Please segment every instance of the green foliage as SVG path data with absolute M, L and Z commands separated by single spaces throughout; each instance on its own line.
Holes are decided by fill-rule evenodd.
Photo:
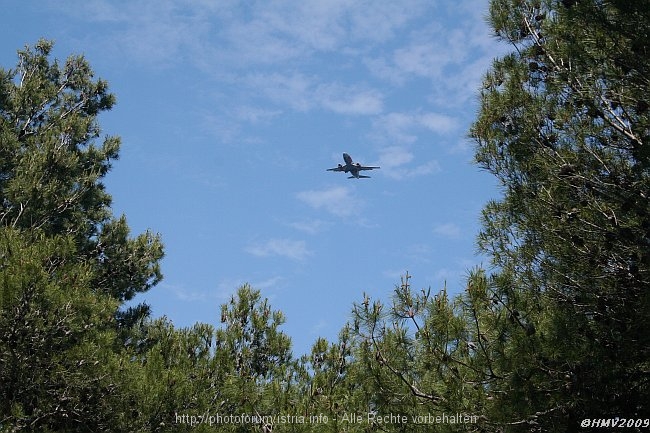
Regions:
M 262 415 L 273 414 L 274 402 L 278 397 L 270 392 L 276 379 L 282 381 L 287 375 L 286 369 L 292 360 L 291 341 L 279 328 L 284 321 L 283 314 L 279 311 L 272 311 L 267 300 L 261 300 L 260 292 L 247 285 L 238 288 L 237 294 L 221 307 L 221 322 L 224 326 L 216 331 L 216 358 L 220 366 L 227 371 L 222 391 L 221 410 L 229 414 L 244 413 L 254 415 Z
M 94 287 L 104 291 L 120 301 L 127 301 L 132 299 L 137 293 L 147 291 L 162 279 L 159 262 L 163 255 L 162 244 L 159 238 L 148 231 L 133 239 L 129 238 L 130 231 L 124 216 L 108 221 L 102 226 L 102 230 L 98 235 L 92 251 L 96 273 Z
M 110 350 L 115 333 L 111 326 L 116 303 L 108 297 L 95 294 L 90 290 L 91 273 L 89 267 L 76 262 L 73 239 L 61 237 L 49 238 L 38 232 L 25 233 L 9 228 L 0 228 L 0 347 L 0 426 L 12 425 L 15 430 L 40 431 L 85 431 L 110 430 L 114 425 L 111 404 L 115 395 L 115 384 L 109 373 L 111 366 L 115 361 L 115 355 Z
M 395 431 L 430 431 L 435 424 L 436 431 L 475 431 L 480 424 L 479 416 L 484 408 L 486 388 L 497 376 L 490 364 L 485 362 L 487 332 L 481 328 L 473 328 L 478 318 L 470 314 L 474 300 L 461 298 L 450 300 L 445 289 L 432 297 L 430 289 L 413 293 L 408 273 L 394 291 L 392 305 L 388 307 L 380 301 L 372 302 L 366 295 L 360 304 L 355 304 L 353 311 L 357 362 L 362 365 L 357 379 L 366 384 L 366 392 L 370 397 L 370 407 L 379 415 L 391 415 L 406 416 L 407 424 L 392 423 L 388 428 Z M 484 276 L 480 273 L 469 278 L 483 283 Z M 446 421 L 433 421 L 445 417 Z
M 583 418 L 617 417 L 638 419 L 647 417 L 650 336 L 644 328 L 649 316 L 650 264 L 650 192 L 648 87 L 650 6 L 647 2 L 595 1 L 492 0 L 489 17 L 497 36 L 513 45 L 514 52 L 496 60 L 486 76 L 481 94 L 481 109 L 470 133 L 477 143 L 476 161 L 499 179 L 505 196 L 486 205 L 478 246 L 493 259 L 494 274 L 488 276 L 481 270 L 470 273 L 465 293 L 450 301 L 444 290 L 432 298 L 427 291 L 412 293 L 407 276 L 395 290 L 392 307 L 366 298 L 354 308 L 359 363 L 364 363 L 374 403 L 379 412 L 457 412 L 480 415 L 474 424 L 437 426 L 441 429 L 479 431 L 575 431 Z
M 329 342 L 323 338 L 318 338 L 313 345 L 309 355 L 305 355 L 301 358 L 302 374 L 300 383 L 301 407 L 301 413 L 315 420 L 311 422 L 313 428 L 317 431 L 337 432 L 342 431 L 359 432 L 368 431 L 372 428 L 366 422 L 366 416 L 370 411 L 370 400 L 368 383 L 364 379 L 362 371 L 363 365 L 357 361 L 353 353 L 355 349 L 351 329 L 347 326 L 340 332 L 338 342 Z M 364 422 L 356 422 L 356 416 L 361 416 Z
M 120 376 L 125 396 L 114 409 L 121 415 L 132 430 L 157 432 L 162 431 L 206 431 L 204 426 L 197 430 L 190 422 L 181 422 L 183 415 L 196 417 L 210 412 L 215 404 L 214 399 L 224 374 L 213 359 L 214 341 L 214 329 L 210 325 L 198 324 L 186 329 L 175 329 L 171 323 L 164 318 L 142 323 L 128 342 L 129 348 L 128 355 L 120 366 Z
M 53 44 L 44 40 L 19 52 L 17 69 L 0 71 L 0 431 L 289 431 L 575 431 L 582 418 L 648 418 L 650 337 L 645 328 L 650 315 L 650 140 L 649 65 L 650 3 L 618 0 L 491 0 L 490 21 L 497 36 L 513 45 L 513 52 L 495 61 L 480 90 L 481 109 L 470 133 L 477 144 L 476 161 L 500 180 L 504 196 L 485 205 L 478 247 L 493 259 L 492 275 L 479 268 L 468 273 L 466 290 L 452 299 L 445 288 L 432 296 L 430 289 L 414 291 L 406 274 L 388 302 L 365 297 L 353 306 L 351 322 L 343 328 L 336 343 L 319 337 L 309 353 L 297 359 L 291 354 L 291 340 L 280 330 L 285 318 L 256 290 L 245 284 L 221 309 L 221 327 L 202 324 L 177 330 L 166 318 L 151 320 L 146 304 L 123 309 L 123 303 L 160 282 L 163 251 L 159 237 L 149 231 L 132 238 L 126 219 L 110 214 L 110 197 L 101 182 L 119 153 L 118 137 L 101 137 L 96 115 L 111 108 L 116 100 L 81 56 L 72 56 L 62 65 L 49 59 Z M 218 417 L 249 416 L 239 422 Z
M 119 150 L 119 139 L 109 136 L 99 149 L 92 143 L 101 133 L 95 118 L 99 111 L 111 109 L 115 98 L 107 92 L 107 83 L 101 80 L 93 82 L 91 69 L 82 57 L 70 57 L 62 68 L 57 61 L 50 63 L 48 59 L 53 43 L 41 40 L 33 49 L 27 48 L 19 52 L 19 64 L 15 71 L 3 71 L 2 102 L 0 121 L 2 161 L 0 187 L 4 201 L 2 219 L 5 224 L 17 227 L 41 228 L 46 234 L 73 233 L 79 239 L 91 237 L 96 234 L 96 225 L 109 217 L 108 208 L 111 199 L 98 180 L 108 172 L 111 160 L 116 158 Z
M 106 292 L 119 301 L 130 300 L 136 293 L 148 290 L 162 278 L 158 263 L 163 254 L 160 237 L 147 232 L 131 240 L 125 218 L 114 219 L 110 210 L 111 198 L 101 181 L 111 168 L 112 161 L 117 159 L 120 145 L 119 137 L 106 137 L 99 146 L 95 142 L 101 134 L 96 115 L 113 107 L 116 98 L 109 93 L 107 82 L 93 79 L 93 71 L 82 56 L 70 56 L 64 65 L 48 59 L 54 44 L 41 39 L 32 49 L 28 47 L 18 52 L 19 61 L 16 69 L 0 72 L 0 225 L 23 229 L 37 229 L 48 236 L 63 235 L 72 237 L 78 250 L 79 259 L 94 264 L 96 276 L 92 284 L 94 290 Z
M 484 228 L 478 240 L 482 250 L 492 256 L 499 273 L 491 282 L 495 298 L 518 324 L 522 317 L 536 329 L 530 347 L 522 346 L 515 336 L 508 336 L 508 348 L 501 361 L 510 373 L 499 399 L 508 412 L 494 414 L 512 422 L 534 420 L 542 430 L 574 430 L 581 418 L 607 415 L 633 418 L 648 414 L 641 402 L 648 399 L 648 361 L 650 342 L 643 324 L 649 318 L 650 246 L 650 191 L 648 90 L 650 5 L 646 2 L 598 1 L 518 1 L 494 0 L 491 5 L 491 22 L 497 34 L 514 45 L 516 52 L 496 61 L 485 79 L 481 97 L 481 110 L 471 132 L 478 144 L 476 158 L 479 164 L 502 180 L 504 199 L 490 203 L 483 212 Z
M 143 322 L 128 344 L 131 357 L 122 374 L 131 394 L 121 410 L 131 418 L 131 423 L 144 431 L 222 431 L 259 431 L 265 428 L 273 428 L 278 431 L 295 431 L 292 423 L 276 423 L 278 415 L 294 415 L 298 397 L 296 393 L 296 365 L 291 356 L 290 339 L 278 329 L 284 320 L 280 312 L 271 310 L 267 300 L 261 300 L 260 292 L 244 284 L 228 303 L 222 306 L 222 327 L 215 330 L 211 325 L 197 324 L 188 329 L 175 329 L 172 324 L 163 319 Z M 249 416 L 241 422 L 233 422 L 228 416 Z
M 152 287 L 161 279 L 159 262 L 163 255 L 160 237 L 147 232 L 131 239 L 125 217 L 113 218 L 109 207 L 111 198 L 101 182 L 118 156 L 119 138 L 107 136 L 99 146 L 95 142 L 101 134 L 96 115 L 113 107 L 115 99 L 104 80 L 93 80 L 93 71 L 82 56 L 71 56 L 63 65 L 49 59 L 53 44 L 42 39 L 32 48 L 28 47 L 18 52 L 18 66 L 12 70 L 0 70 L 0 431 L 117 431 L 129 429 L 132 420 L 117 409 L 131 392 L 131 385 L 123 379 L 134 368 L 130 344 L 136 345 L 134 328 L 149 312 L 145 305 L 119 311 L 123 302 Z

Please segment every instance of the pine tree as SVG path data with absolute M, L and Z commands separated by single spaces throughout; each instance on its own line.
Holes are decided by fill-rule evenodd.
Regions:
M 295 363 L 292 355 L 290 338 L 279 329 L 285 320 L 281 311 L 272 310 L 267 298 L 262 300 L 261 293 L 245 283 L 229 301 L 221 307 L 221 319 L 222 327 L 216 331 L 214 362 L 222 372 L 223 381 L 215 391 L 214 401 L 219 403 L 214 406 L 215 410 L 226 415 L 244 414 L 259 417 L 257 422 L 246 423 L 246 432 L 259 428 L 281 430 L 289 427 L 291 423 L 281 426 L 266 425 L 269 421 L 266 417 L 283 414 L 293 415 L 294 411 L 289 398 L 294 382 Z M 231 425 L 224 428 L 236 428 Z
M 337 342 L 330 342 L 324 338 L 318 338 L 312 347 L 310 354 L 302 357 L 301 362 L 303 375 L 299 377 L 300 397 L 299 406 L 301 413 L 312 417 L 312 431 L 333 432 L 343 431 L 352 432 L 368 431 L 370 427 L 366 421 L 366 415 L 369 411 L 371 398 L 369 392 L 370 386 L 363 371 L 364 365 L 352 354 L 355 350 L 353 336 L 349 326 L 345 326 L 341 331 Z M 357 422 L 356 416 L 361 416 L 364 422 Z
M 365 294 L 363 302 L 354 304 L 353 312 L 354 318 L 352 328 L 355 336 L 354 363 L 358 365 L 358 378 L 363 384 L 369 397 L 370 411 L 379 416 L 401 415 L 406 417 L 406 424 L 393 422 L 388 425 L 371 424 L 372 429 L 380 427 L 392 431 L 430 431 L 435 426 L 436 431 L 481 431 L 486 428 L 487 391 L 498 376 L 486 355 L 490 351 L 488 342 L 492 335 L 486 327 L 487 304 L 468 294 L 478 292 L 468 287 L 467 293 L 451 300 L 445 288 L 433 296 L 430 289 L 413 290 L 407 273 L 394 289 L 391 305 L 378 300 L 373 302 Z M 482 290 L 486 287 L 484 274 L 478 271 L 469 276 L 470 285 Z
M 149 313 L 146 304 L 121 311 L 123 303 L 156 284 L 161 278 L 159 262 L 163 254 L 160 238 L 149 232 L 131 238 L 125 217 L 114 218 L 109 207 L 111 199 L 101 182 L 119 153 L 118 137 L 106 137 L 99 146 L 96 142 L 100 134 L 97 114 L 111 108 L 115 101 L 105 81 L 93 79 L 93 71 L 82 56 L 70 56 L 63 65 L 50 58 L 53 43 L 41 39 L 34 47 L 18 51 L 18 67 L 10 70 L 0 69 L 0 431 L 114 431 L 127 429 L 130 421 L 121 402 L 132 394 L 125 372 L 137 367 L 131 356 L 135 327 Z
M 650 317 L 650 192 L 648 84 L 650 23 L 650 3 L 617 1 L 492 0 L 489 19 L 498 37 L 513 45 L 513 52 L 495 61 L 482 84 L 480 113 L 470 132 L 477 143 L 476 161 L 500 180 L 504 197 L 486 204 L 478 247 L 492 258 L 494 268 L 490 276 L 481 270 L 470 272 L 464 293 L 449 301 L 444 290 L 434 297 L 409 291 L 408 277 L 396 288 L 392 306 L 367 299 L 355 306 L 355 328 L 359 350 L 356 362 L 364 363 L 378 410 L 417 413 L 417 408 L 479 415 L 474 425 L 438 427 L 471 431 L 577 431 L 585 418 L 647 419 L 650 337 L 644 326 Z
M 163 432 L 167 431 L 188 432 L 214 431 L 209 422 L 209 415 L 214 415 L 218 408 L 217 396 L 223 385 L 225 371 L 216 361 L 214 354 L 215 345 L 214 328 L 210 325 L 198 323 L 191 327 L 178 329 L 165 317 L 153 320 L 146 320 L 137 326 L 131 334 L 126 355 L 120 365 L 119 375 L 122 399 L 114 404 L 113 410 L 122 415 L 129 430 L 134 431 Z
M 647 418 L 648 391 L 650 336 L 644 326 L 650 316 L 650 200 L 650 114 L 648 110 L 650 59 L 650 2 L 605 1 L 492 0 L 490 12 L 491 22 L 498 37 L 513 45 L 515 51 L 495 61 L 481 92 L 481 110 L 471 132 L 478 145 L 476 160 L 501 181 L 504 197 L 488 204 L 483 213 L 484 226 L 479 240 L 482 250 L 492 256 L 497 271 L 491 282 L 492 297 L 520 333 L 503 335 L 508 343 L 495 361 L 508 371 L 497 398 L 507 410 L 500 421 L 529 430 L 575 431 L 581 419 L 592 417 Z
M 83 56 L 70 56 L 63 66 L 49 59 L 53 46 L 52 42 L 41 40 L 33 48 L 27 47 L 19 52 L 17 69 L 0 72 L 0 224 L 21 229 L 37 229 L 48 236 L 60 235 L 71 236 L 77 244 L 79 259 L 94 266 L 93 290 L 107 293 L 119 301 L 131 300 L 138 292 L 147 291 L 162 278 L 158 264 L 163 254 L 160 237 L 148 232 L 131 239 L 125 217 L 113 218 L 110 208 L 111 198 L 101 181 L 118 157 L 120 142 L 118 137 L 106 136 L 100 146 L 95 143 L 101 132 L 97 119 L 98 114 L 113 107 L 116 98 L 108 91 L 107 81 L 93 79 L 94 73 Z
M 90 267 L 77 262 L 75 245 L 73 239 L 60 237 L 47 237 L 40 233 L 30 236 L 15 229 L 1 227 L 0 235 L 0 431 L 110 431 L 119 426 L 112 404 L 119 401 L 118 383 L 112 372 L 119 359 L 112 349 L 116 337 L 113 316 L 118 303 L 105 294 L 98 294 L 91 291 L 92 271 Z

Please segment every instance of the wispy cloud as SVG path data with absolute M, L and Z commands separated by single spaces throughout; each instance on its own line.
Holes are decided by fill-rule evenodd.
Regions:
M 351 115 L 372 115 L 381 113 L 383 106 L 383 96 L 379 91 L 370 89 L 360 89 L 353 86 L 345 86 L 335 83 L 330 84 L 323 84 L 319 86 L 314 93 L 315 99 L 319 105 L 336 113 Z
M 238 288 L 249 282 L 251 286 L 258 290 L 266 290 L 276 288 L 285 279 L 278 275 L 253 281 L 247 278 L 223 278 L 215 286 L 208 289 L 190 289 L 181 284 L 161 283 L 160 287 L 164 290 L 168 290 L 176 300 L 183 302 L 214 302 L 215 304 L 226 301 L 229 297 Z
M 276 275 L 267 278 L 257 279 L 253 279 L 241 277 L 225 277 L 220 279 L 216 285 L 215 297 L 224 300 L 228 299 L 237 289 L 247 283 L 251 285 L 254 289 L 261 290 L 276 289 L 282 282 L 286 280 L 284 277 Z
M 84 22 L 93 21 L 111 25 L 94 43 L 103 47 L 104 52 L 114 56 L 127 57 L 130 63 L 135 62 L 155 67 L 168 66 L 190 61 L 204 43 L 212 25 L 210 21 L 210 8 L 202 8 L 197 5 L 182 5 L 172 0 L 153 1 L 147 0 L 135 0 L 127 2 L 113 2 L 108 0 L 74 1 L 67 2 L 51 2 L 50 7 L 62 10 Z M 95 37 L 89 34 L 89 38 Z
M 481 16 L 485 11 L 480 7 L 477 8 L 475 2 L 461 0 L 448 7 L 455 9 L 453 20 L 446 20 L 443 13 L 438 13 L 429 26 L 423 26 L 407 35 L 406 40 L 398 45 L 392 50 L 366 56 L 362 59 L 369 72 L 378 78 L 394 85 L 401 86 L 410 81 L 423 79 L 431 81 L 430 99 L 432 103 L 449 108 L 463 106 L 474 96 L 482 74 L 495 55 L 495 41 L 490 38 L 485 21 Z
M 300 231 L 311 234 L 315 234 L 320 232 L 324 230 L 329 224 L 323 220 L 317 219 L 313 219 L 311 220 L 303 220 L 290 223 L 288 225 L 293 228 Z
M 264 62 L 285 62 L 292 59 L 307 59 L 316 52 L 342 52 L 349 48 L 349 44 L 361 42 L 367 45 L 384 41 L 394 36 L 397 30 L 411 20 L 419 17 L 420 12 L 427 3 L 422 0 L 407 0 L 396 3 L 386 2 L 334 0 L 325 2 L 301 2 L 283 1 L 253 2 L 250 7 L 229 8 L 229 19 L 224 21 L 224 49 L 236 51 L 239 59 L 247 59 L 249 65 Z
M 164 282 L 160 284 L 160 289 L 169 291 L 175 299 L 184 302 L 192 302 L 221 301 L 227 299 L 227 294 L 222 290 L 203 289 L 189 288 L 181 284 L 173 284 Z
M 248 2 L 193 0 L 134 0 L 117 4 L 108 0 L 78 1 L 72 0 L 63 4 L 51 2 L 50 6 L 82 19 L 115 24 L 114 32 L 107 35 L 113 43 L 120 44 L 119 50 L 139 58 L 158 59 L 163 55 L 172 60 L 175 54 L 188 53 L 191 57 L 178 56 L 177 61 L 191 60 L 198 63 L 225 64 L 235 67 L 283 63 L 296 59 L 302 61 L 315 53 L 344 51 L 350 43 L 363 42 L 367 45 L 383 42 L 394 36 L 399 29 L 413 19 L 419 18 L 427 3 L 423 0 L 406 0 L 395 3 L 386 2 L 334 0 L 325 2 L 261 1 Z
M 234 108 L 234 114 L 237 119 L 254 124 L 263 123 L 267 123 L 276 117 L 282 114 L 281 110 L 267 109 L 250 105 L 242 105 Z
M 350 187 L 342 186 L 338 186 L 319 190 L 309 190 L 300 192 L 296 195 L 298 199 L 316 210 L 323 209 L 329 213 L 339 217 L 346 217 L 357 214 L 363 204 L 360 200 L 354 197 Z
M 260 290 L 272 288 L 277 287 L 279 283 L 285 279 L 279 276 L 275 276 L 262 280 L 256 280 L 250 284 L 255 288 Z
M 391 178 L 398 179 L 414 177 L 427 175 L 441 171 L 440 163 L 436 160 L 429 160 L 416 165 L 411 164 L 415 157 L 411 151 L 401 146 L 393 146 L 380 149 L 380 154 L 379 163 L 384 173 Z
M 393 112 L 379 116 L 374 121 L 374 128 L 377 134 L 381 136 L 400 143 L 412 143 L 416 141 L 420 132 L 425 131 L 440 134 L 447 134 L 458 129 L 461 123 L 454 117 L 444 114 L 433 112 L 421 112 L 409 113 Z
M 489 39 L 474 0 L 460 0 L 452 6 L 463 13 L 454 13 L 454 20 L 445 20 L 446 6 L 422 0 L 390 2 L 335 0 L 317 3 L 282 0 L 244 2 L 199 0 L 134 0 L 117 4 L 109 0 L 71 0 L 67 2 L 52 2 L 48 5 L 86 22 L 95 20 L 104 24 L 100 37 L 90 32 L 86 44 L 98 47 L 104 53 L 156 69 L 166 66 L 187 68 L 202 71 L 205 82 L 196 83 L 201 89 L 225 85 L 227 95 L 219 95 L 211 106 L 214 125 L 205 121 L 205 129 L 226 142 L 245 141 L 251 130 L 247 126 L 271 121 L 287 111 L 325 110 L 344 116 L 372 116 L 375 135 L 397 143 L 412 143 L 423 133 L 446 134 L 459 128 L 458 121 L 447 113 L 446 108 L 463 104 L 474 94 L 483 71 L 494 55 L 494 44 Z M 428 99 L 437 110 L 425 112 L 385 113 L 391 94 L 391 87 L 425 79 L 431 82 L 429 94 L 419 95 L 417 100 Z M 239 107 L 235 110 L 221 109 L 225 100 L 231 108 L 234 100 Z
M 330 327 L 330 323 L 324 319 L 319 319 L 317 322 L 312 325 L 309 331 L 310 335 L 315 336 L 320 336 L 326 329 Z
M 304 112 L 315 109 L 321 109 L 344 115 L 373 115 L 381 113 L 383 109 L 383 95 L 378 90 L 359 85 L 345 85 L 340 83 L 323 81 L 323 78 L 298 72 L 275 72 L 258 72 L 241 77 L 241 82 L 253 92 L 263 95 L 277 106 L 291 108 L 292 110 Z
M 434 233 L 441 236 L 448 238 L 455 239 L 460 237 L 462 233 L 461 227 L 454 223 L 448 223 L 440 224 L 434 227 Z
M 306 74 L 299 72 L 258 72 L 242 76 L 239 83 L 243 84 L 253 92 L 255 92 L 277 105 L 287 107 L 293 110 L 303 112 L 312 109 L 315 105 L 313 96 L 314 78 Z
M 245 251 L 255 256 L 260 257 L 280 256 L 295 260 L 304 260 L 313 253 L 307 249 L 306 242 L 301 240 L 293 240 L 289 239 L 273 238 L 264 242 L 251 244 L 245 248 Z

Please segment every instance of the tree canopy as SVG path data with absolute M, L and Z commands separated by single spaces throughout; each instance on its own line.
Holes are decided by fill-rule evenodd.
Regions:
M 281 330 L 285 317 L 255 288 L 244 284 L 215 314 L 216 325 L 198 323 L 188 328 L 177 328 L 166 317 L 152 318 L 147 305 L 125 304 L 161 281 L 162 241 L 153 231 L 132 236 L 126 218 L 112 215 L 109 195 L 102 182 L 119 154 L 120 138 L 101 135 L 97 115 L 112 108 L 116 99 L 82 56 L 72 56 L 62 64 L 50 58 L 53 44 L 45 40 L 19 51 L 16 69 L 0 70 L 0 432 L 207 431 L 463 431 L 480 432 L 577 431 L 582 427 L 616 427 L 624 419 L 628 431 L 641 431 L 649 422 L 650 333 L 646 329 L 650 313 L 650 52 L 650 3 L 619 0 L 491 0 L 489 21 L 497 37 L 513 49 L 494 61 L 479 90 L 480 109 L 469 133 L 476 144 L 475 162 L 500 180 L 502 196 L 485 204 L 477 243 L 492 260 L 490 269 L 470 269 L 462 292 L 413 288 L 411 275 L 405 274 L 388 299 L 373 299 L 361 293 L 336 341 L 318 338 L 307 355 L 293 354 L 290 337 Z
M 145 305 L 125 310 L 120 307 L 137 294 L 149 290 L 162 278 L 159 266 L 163 253 L 161 238 L 150 231 L 132 238 L 125 217 L 113 217 L 110 208 L 111 198 L 101 182 L 118 156 L 120 142 L 118 137 L 105 137 L 99 146 L 100 129 L 96 117 L 116 102 L 105 81 L 94 78 L 93 71 L 82 56 L 70 56 L 64 64 L 50 58 L 53 42 L 43 41 L 19 51 L 17 68 L 0 71 L 0 253 L 2 279 L 0 296 L 0 424 L 35 431 L 51 431 L 112 429 L 111 398 L 119 394 L 112 374 L 119 351 L 115 351 L 120 328 L 128 328 L 146 316 L 148 310 Z
M 503 185 L 504 199 L 489 203 L 483 214 L 484 227 L 479 239 L 480 247 L 492 257 L 500 273 L 493 289 L 501 304 L 519 312 L 521 318 L 535 318 L 537 345 L 530 348 L 531 361 L 525 368 L 525 374 L 544 383 L 525 395 L 531 403 L 529 411 L 549 412 L 549 425 L 557 429 L 561 419 L 567 420 L 567 430 L 581 418 L 609 413 L 632 419 L 647 413 L 648 375 L 649 336 L 643 324 L 648 319 L 650 272 L 650 167 L 648 157 L 650 138 L 648 105 L 650 28 L 650 5 L 646 2 L 600 1 L 526 2 L 492 1 L 491 22 L 498 36 L 512 44 L 515 52 L 495 62 L 481 90 L 481 111 L 471 131 L 478 144 L 476 158 L 480 166 L 495 174 Z

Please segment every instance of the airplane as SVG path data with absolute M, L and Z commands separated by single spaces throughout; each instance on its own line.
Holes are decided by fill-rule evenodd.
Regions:
M 340 172 L 342 171 L 346 173 L 350 172 L 351 176 L 348 177 L 349 179 L 354 178 L 370 178 L 370 176 L 360 175 L 358 171 L 367 170 L 379 169 L 381 167 L 373 166 L 363 166 L 358 163 L 353 163 L 352 159 L 349 154 L 343 152 L 343 158 L 345 162 L 345 165 L 339 164 L 334 168 L 328 169 L 325 171 L 333 171 Z

